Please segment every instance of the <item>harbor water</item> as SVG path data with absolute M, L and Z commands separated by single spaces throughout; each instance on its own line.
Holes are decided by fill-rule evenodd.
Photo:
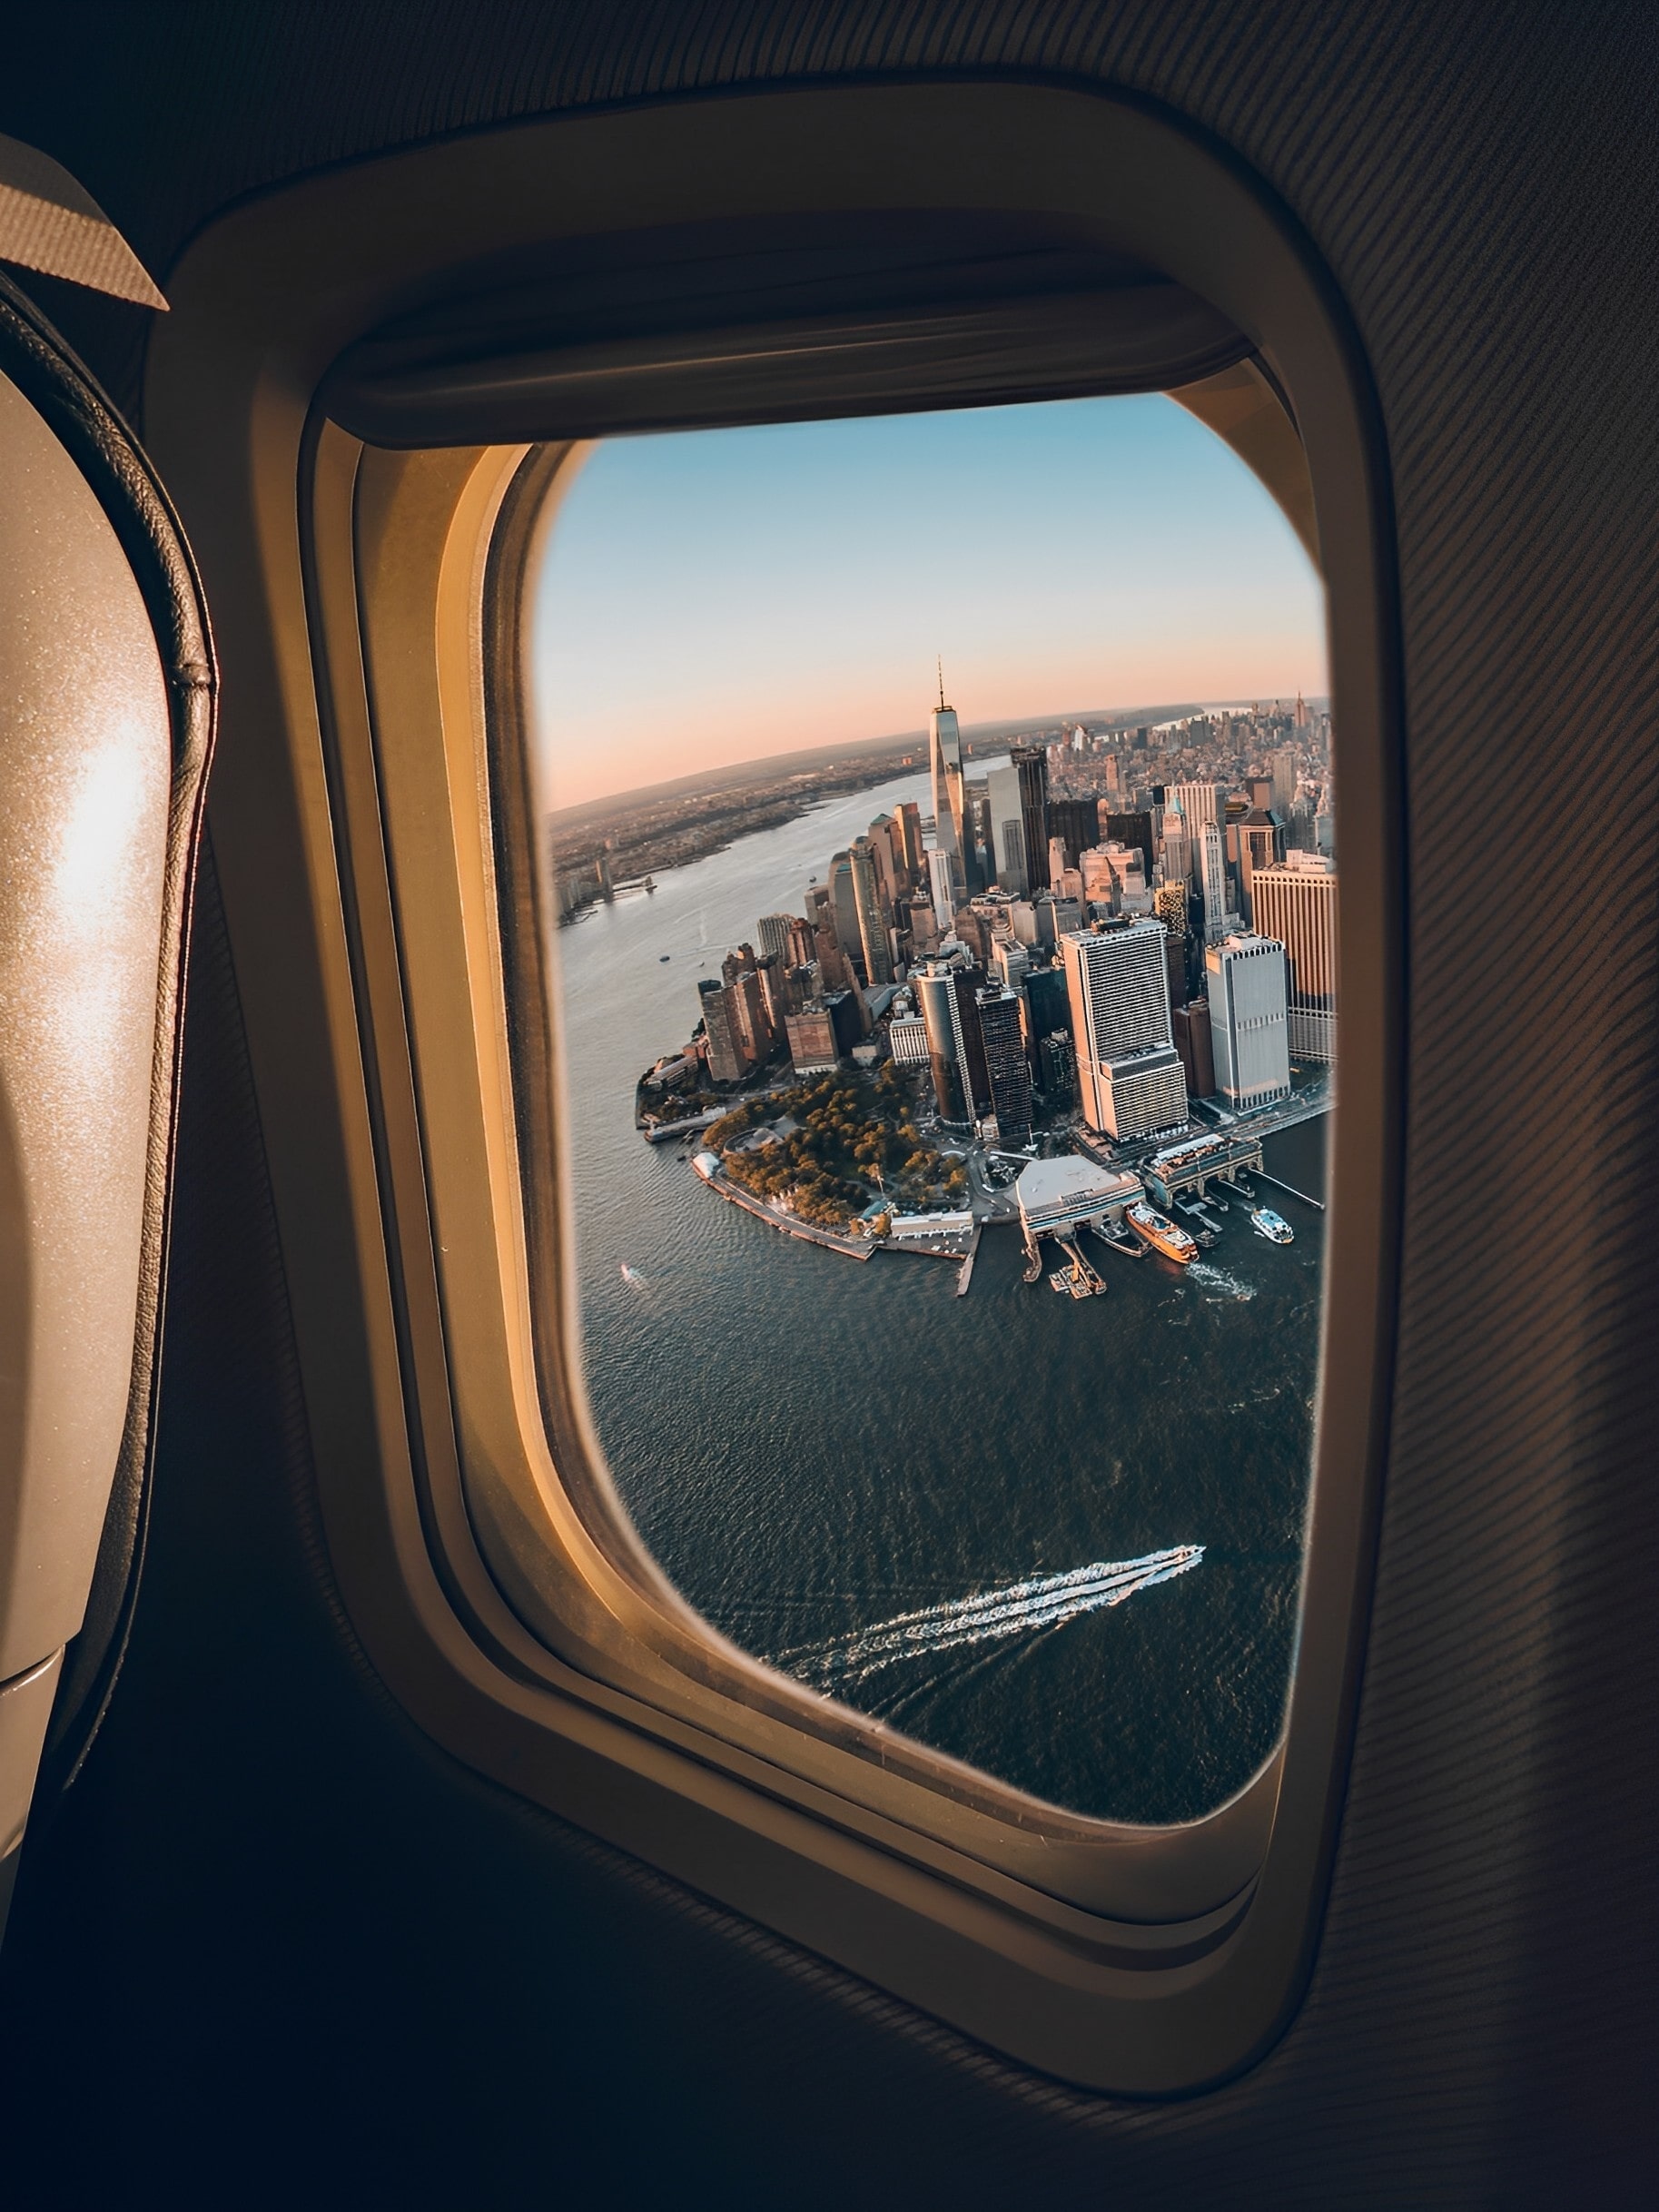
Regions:
M 568 1126 L 590 1406 L 614 1477 L 641 1540 L 685 1596 L 727 1638 L 842 1700 L 1047 1801 L 1086 1814 L 1160 1824 L 1195 1817 L 1235 1793 L 1268 1757 L 1279 1732 L 1293 1647 L 1316 1387 L 1323 1215 L 1270 1185 L 1258 1193 L 1295 1228 L 1289 1247 L 1259 1239 L 1235 1200 L 1219 1243 L 1185 1271 L 1153 1255 L 1135 1264 L 1087 1240 L 1110 1295 L 1074 1301 L 1024 1284 L 1018 1231 L 988 1229 L 964 1299 L 952 1263 L 891 1251 L 866 1266 L 782 1236 L 703 1185 L 679 1143 L 646 1146 L 633 1125 L 638 1072 L 686 1037 L 698 1017 L 697 983 L 766 912 L 802 912 L 806 882 L 876 815 L 926 791 L 916 775 L 825 806 L 682 869 L 558 933 Z M 1325 1121 L 1314 1120 L 1268 1140 L 1268 1170 L 1301 1192 L 1323 1194 Z M 1201 1558 L 1163 1576 L 1140 1571 L 1152 1554 L 1201 1545 Z M 867 1651 L 882 1664 L 823 1669 L 823 1655 Z M 1071 1579 L 1112 1601 L 1071 1604 Z

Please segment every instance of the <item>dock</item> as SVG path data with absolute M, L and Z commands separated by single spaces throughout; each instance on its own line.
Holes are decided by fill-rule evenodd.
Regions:
M 983 1229 L 983 1222 L 975 1226 L 968 1250 L 961 1264 L 958 1282 L 954 1295 L 958 1298 L 963 1298 L 968 1294 L 975 1259 Z
M 1257 1169 L 1254 1172 L 1258 1180 L 1266 1182 L 1285 1192 L 1292 1198 L 1321 1213 L 1326 1210 L 1325 1202 L 1298 1190 L 1260 1169 Z

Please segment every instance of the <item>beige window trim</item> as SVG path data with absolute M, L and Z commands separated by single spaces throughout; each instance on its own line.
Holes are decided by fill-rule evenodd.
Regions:
M 1030 86 L 933 86 L 770 95 L 517 127 L 317 179 L 224 220 L 185 259 L 153 364 L 150 429 L 202 557 L 236 700 L 212 813 L 283 1235 L 331 1553 L 353 1621 L 393 1694 L 457 1756 L 1023 2060 L 1099 2088 L 1156 2096 L 1218 2079 L 1263 2049 L 1292 2006 L 1310 1950 L 1339 1796 L 1360 1638 L 1389 1338 L 1397 993 L 1387 614 L 1374 443 L 1352 360 L 1297 252 L 1230 169 L 1132 106 Z M 1233 1807 L 1180 1832 L 1072 1821 L 852 1716 L 826 1731 L 824 1706 L 713 1636 L 639 1555 L 601 1531 L 603 1476 L 576 1390 L 549 1431 L 538 1384 L 499 913 L 503 763 L 518 736 L 485 720 L 493 649 L 484 615 L 492 531 L 520 466 L 558 467 L 518 449 L 386 455 L 306 418 L 328 362 L 430 272 L 499 243 L 502 227 L 635 222 L 691 187 L 734 203 L 825 205 L 825 194 L 958 191 L 970 164 L 976 192 L 1088 209 L 1251 331 L 1298 409 L 1329 579 L 1345 840 L 1345 1101 L 1335 1170 L 1321 1414 L 1299 1661 L 1283 1753 Z M 568 1279 L 553 1365 L 575 1360 Z

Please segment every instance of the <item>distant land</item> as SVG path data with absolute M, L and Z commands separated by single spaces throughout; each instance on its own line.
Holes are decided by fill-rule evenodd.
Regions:
M 551 863 L 562 874 L 589 865 L 608 847 L 613 880 L 635 879 L 722 851 L 740 834 L 780 825 L 823 800 L 878 784 L 927 763 L 928 731 L 924 728 L 735 763 L 553 811 L 548 816 Z M 1234 698 L 1086 709 L 963 726 L 963 751 L 969 755 L 1081 723 L 1099 735 L 1176 720 L 1241 704 Z

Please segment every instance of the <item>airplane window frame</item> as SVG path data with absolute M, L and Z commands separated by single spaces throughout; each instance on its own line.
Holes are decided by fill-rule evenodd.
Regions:
M 1358 349 L 1308 247 L 1222 153 L 1139 103 L 1052 86 L 975 84 L 764 93 L 510 127 L 313 179 L 223 219 L 181 264 L 150 373 L 150 432 L 201 551 L 229 667 L 270 670 L 271 702 L 211 806 L 272 1157 L 331 1559 L 352 1621 L 393 1694 L 458 1756 L 1013 2056 L 1087 2086 L 1145 2096 L 1179 2094 L 1237 2071 L 1289 2019 L 1310 1956 L 1341 1792 L 1362 1642 L 1391 1352 L 1401 1011 L 1397 683 L 1385 452 Z M 1234 317 L 1287 396 L 1308 459 L 1328 593 L 1344 849 L 1344 1096 L 1333 1169 L 1319 1428 L 1299 1656 L 1284 1744 L 1247 1809 L 1171 1832 L 1069 1822 L 861 1721 L 835 1742 L 819 1705 L 717 1640 L 664 1585 L 603 1548 L 556 1463 L 583 1447 L 538 1370 L 505 945 L 526 946 L 526 826 L 510 796 L 514 679 L 489 643 L 553 514 L 558 455 L 528 448 L 367 449 L 312 405 L 327 367 L 403 292 L 449 276 L 465 243 L 416 221 L 435 194 L 489 246 L 492 187 L 534 185 L 514 220 L 551 232 L 572 220 L 560 179 L 581 174 L 584 220 L 599 231 L 703 193 L 845 197 L 848 136 L 859 144 L 861 188 L 996 191 L 1062 196 Z M 293 1056 L 308 1040 L 329 1054 L 339 1103 L 320 1102 Z M 261 942 L 260 898 L 303 925 L 284 956 Z M 247 491 L 228 496 L 212 471 L 234 455 Z

